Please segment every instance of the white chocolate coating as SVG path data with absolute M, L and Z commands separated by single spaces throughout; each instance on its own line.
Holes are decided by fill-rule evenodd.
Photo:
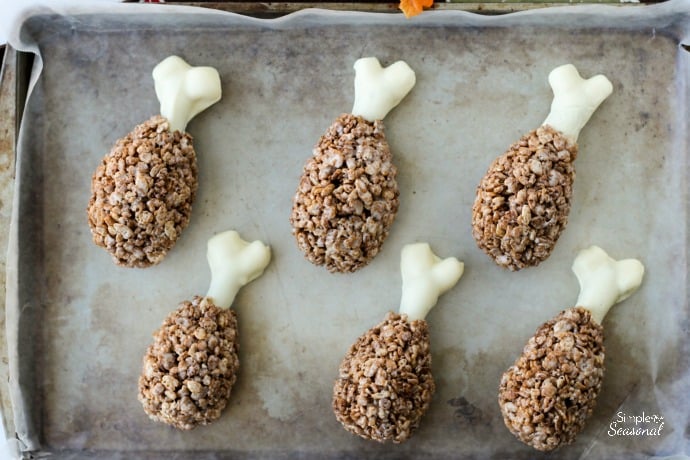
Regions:
M 389 111 L 396 107 L 415 85 L 416 79 L 414 71 L 403 61 L 398 61 L 384 69 L 376 57 L 359 58 L 354 64 L 355 74 L 355 99 L 352 114 L 363 118 L 371 122 L 383 119 Z
M 171 56 L 157 64 L 152 73 L 157 97 L 160 103 L 160 114 L 170 122 L 170 128 L 173 132 L 177 130 L 184 132 L 189 121 L 199 113 L 221 99 L 221 87 L 220 78 L 217 70 L 211 67 L 192 67 L 179 57 Z
M 464 264 L 453 257 L 442 259 L 434 254 L 427 243 L 407 244 L 403 249 L 401 255 L 402 294 L 399 313 L 407 315 L 409 321 L 424 319 L 433 306 L 437 303 L 439 296 L 454 286 L 463 274 Z
M 636 291 L 641 284 L 644 273 L 644 267 L 640 261 L 635 259 L 628 259 L 617 261 L 608 256 L 605 251 L 595 245 L 580 252 L 573 263 L 572 269 L 578 279 L 580 286 L 580 292 L 576 305 L 588 309 L 592 314 L 593 319 L 601 324 L 611 306 L 627 298 Z
M 212 299 L 215 305 L 221 308 L 230 308 L 239 289 L 260 276 L 270 261 L 271 255 L 270 248 L 258 240 L 250 243 L 241 239 L 238 233 L 234 231 L 227 231 L 214 236 L 208 241 L 207 256 L 211 272 L 211 283 L 206 296 Z
M 543 124 L 548 125 L 561 132 L 572 142 L 576 142 L 580 132 L 602 102 L 612 93 L 613 87 L 610 81 L 604 75 L 598 75 L 586 80 L 581 77 L 575 67 L 571 63 L 555 68 L 549 75 L 549 82 L 553 90 L 554 96 L 550 112 Z

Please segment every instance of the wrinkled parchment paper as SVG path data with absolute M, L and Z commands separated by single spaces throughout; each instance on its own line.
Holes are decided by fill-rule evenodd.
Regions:
M 647 267 L 643 286 L 633 297 L 614 307 L 605 320 L 607 376 L 595 412 L 576 442 L 553 455 L 562 458 L 640 458 L 690 454 L 690 353 L 688 295 L 688 55 L 689 1 L 676 0 L 656 6 L 635 8 L 589 6 L 539 10 L 490 18 L 461 12 L 428 12 L 408 22 L 402 16 L 309 10 L 275 20 L 260 20 L 206 10 L 126 5 L 99 11 L 63 11 L 26 17 L 11 42 L 16 48 L 37 53 L 33 84 L 20 134 L 17 179 L 8 266 L 7 337 L 10 349 L 13 417 L 21 449 L 68 458 L 212 458 L 219 453 L 248 457 L 375 458 L 531 458 L 542 456 L 514 439 L 503 425 L 496 399 L 499 376 L 513 362 L 537 326 L 573 303 L 579 287 L 569 268 L 578 250 L 596 243 L 616 258 L 638 257 Z M 292 195 L 312 146 L 336 116 L 352 108 L 354 60 L 373 54 L 385 64 L 404 58 L 417 73 L 417 87 L 386 119 L 387 134 L 399 172 L 402 208 L 382 252 L 371 265 L 352 275 L 334 275 L 309 264 L 295 247 L 288 220 Z M 106 252 L 92 244 L 85 213 L 93 170 L 117 139 L 158 111 L 150 73 L 156 62 L 177 53 L 193 65 L 212 65 L 220 71 L 224 99 L 189 123 L 199 158 L 200 186 L 190 225 L 163 264 L 144 270 L 117 268 Z M 475 187 L 493 158 L 544 119 L 550 105 L 549 70 L 570 61 L 586 76 L 604 72 L 613 82 L 614 91 L 581 134 L 571 221 L 551 257 L 539 267 L 512 273 L 496 267 L 471 239 L 470 218 Z M 233 305 L 239 314 L 242 369 L 228 408 L 216 423 L 186 433 L 149 421 L 135 397 L 142 355 L 155 329 L 179 301 L 205 292 L 209 279 L 205 256 L 206 239 L 228 228 L 272 245 L 273 260 L 264 276 L 243 289 Z M 441 257 L 454 255 L 466 263 L 465 275 L 429 315 L 437 391 L 432 405 L 414 438 L 401 446 L 382 446 L 353 437 L 341 428 L 330 411 L 331 391 L 340 360 L 354 339 L 398 306 L 400 291 L 399 254 L 403 244 L 426 240 Z M 611 434 L 611 426 L 633 428 L 639 415 L 664 417 L 659 436 Z

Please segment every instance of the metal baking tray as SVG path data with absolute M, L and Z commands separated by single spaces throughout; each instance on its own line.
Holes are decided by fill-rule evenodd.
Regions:
M 518 442 L 504 427 L 497 402 L 498 380 L 539 325 L 576 301 L 579 286 L 569 268 L 578 250 L 596 243 L 616 258 L 637 257 L 647 266 L 643 286 L 634 296 L 614 308 L 605 320 L 607 372 L 595 412 L 575 443 L 556 452 L 559 458 L 642 458 L 690 453 L 690 349 L 688 293 L 688 134 L 690 1 L 677 0 L 645 7 L 585 6 L 542 9 L 490 17 L 455 11 L 428 12 L 409 21 L 398 15 L 307 10 L 271 21 L 195 9 L 136 9 L 36 15 L 25 18 L 19 38 L 24 46 L 36 45 L 39 57 L 20 132 L 14 209 L 8 259 L 7 330 L 14 426 L 25 457 L 78 458 L 534 458 L 538 453 Z M 161 265 L 146 269 L 117 268 L 106 252 L 92 244 L 85 213 L 93 170 L 115 141 L 159 110 L 150 73 L 155 64 L 174 53 L 195 65 L 212 65 L 221 72 L 223 99 L 189 123 L 199 158 L 200 186 L 189 227 Z M 334 275 L 305 261 L 292 238 L 288 218 L 301 168 L 319 137 L 339 114 L 350 110 L 353 99 L 353 62 L 363 56 L 377 56 L 385 65 L 404 58 L 417 73 L 417 86 L 384 121 L 399 174 L 401 210 L 379 257 L 355 274 Z M 537 267 L 511 273 L 496 266 L 472 241 L 470 219 L 475 188 L 492 159 L 545 118 L 552 98 L 546 77 L 551 69 L 570 61 L 587 77 L 600 72 L 611 78 L 615 90 L 582 132 L 570 222 L 550 258 Z M 184 433 L 148 420 L 136 398 L 136 382 L 151 334 L 180 301 L 206 292 L 209 276 L 205 255 L 206 240 L 227 228 L 271 245 L 274 257 L 264 276 L 242 289 L 234 304 L 240 322 L 241 372 L 228 408 L 216 423 Z M 342 429 L 331 412 L 331 393 L 339 362 L 352 341 L 398 306 L 400 292 L 399 256 L 403 244 L 426 240 L 437 253 L 465 261 L 465 275 L 429 314 L 437 392 L 417 434 L 403 445 L 382 445 L 361 440 Z M 609 426 L 621 416 L 653 415 L 665 418 L 660 436 L 612 436 Z

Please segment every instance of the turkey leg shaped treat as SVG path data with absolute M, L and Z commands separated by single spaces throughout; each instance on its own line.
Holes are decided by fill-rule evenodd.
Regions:
M 92 178 L 91 188 L 92 193 L 87 210 L 89 224 L 94 242 L 108 251 L 117 265 L 128 267 L 146 267 L 157 264 L 164 258 L 188 223 L 197 188 L 197 160 L 191 137 L 185 130 L 187 123 L 196 115 L 219 100 L 221 96 L 221 87 L 218 72 L 210 67 L 191 67 L 177 56 L 171 56 L 159 63 L 153 70 L 156 94 L 161 104 L 161 113 L 135 127 L 131 133 L 119 140 L 98 166 Z
M 549 451 L 573 441 L 594 409 L 596 398 L 600 390 L 604 373 L 604 339 L 602 321 L 611 306 L 627 298 L 640 286 L 645 269 L 637 259 L 615 261 L 600 248 L 593 246 L 577 255 L 572 268 L 579 281 L 581 290 L 575 307 L 566 309 L 554 318 L 540 326 L 524 348 L 522 354 L 501 378 L 498 398 L 505 425 L 519 440 L 541 451 Z
M 164 321 L 161 327 L 153 334 L 154 342 L 148 348 L 143 360 L 143 368 L 138 384 L 138 398 L 150 418 L 186 430 L 209 423 L 218 418 L 226 405 L 239 368 L 238 352 L 239 348 L 236 314 L 230 307 L 239 289 L 261 275 L 270 261 L 270 249 L 258 240 L 251 243 L 243 241 L 235 231 L 228 231 L 215 236 L 208 241 L 208 257 L 212 278 L 207 296 L 196 296 L 190 301 L 184 301 Z
M 332 405 L 336 418 L 347 430 L 364 438 L 383 442 L 390 441 L 397 443 L 407 440 L 419 426 L 422 417 L 428 408 L 436 387 L 431 372 L 431 358 L 428 326 L 425 317 L 437 301 L 439 296 L 454 286 L 463 274 L 464 265 L 455 258 L 439 259 L 425 242 L 405 246 L 401 253 L 402 294 L 399 315 L 389 311 L 383 322 L 370 329 L 351 346 L 339 367 L 339 376 L 334 385 Z
M 477 187 L 476 196 L 472 211 L 473 236 L 479 246 L 500 266 L 515 270 L 537 265 L 548 257 L 566 225 L 571 204 L 572 187 L 575 176 L 574 161 L 578 153 L 577 140 L 579 133 L 596 109 L 612 93 L 612 85 L 606 77 L 599 75 L 586 80 L 581 78 L 574 66 L 568 64 L 552 70 L 548 78 L 554 94 L 551 110 L 541 127 L 525 135 L 492 163 Z
M 399 191 L 396 179 L 397 173 L 385 135 L 383 120 L 387 113 L 399 103 L 415 84 L 415 74 L 406 63 L 399 61 L 384 69 L 375 57 L 358 59 L 355 64 L 355 100 L 352 113 L 339 116 L 322 137 L 313 151 L 313 156 L 306 162 L 293 202 L 290 220 L 298 246 L 312 263 L 325 266 L 330 272 L 353 272 L 366 265 L 376 256 L 388 234 L 399 207 Z

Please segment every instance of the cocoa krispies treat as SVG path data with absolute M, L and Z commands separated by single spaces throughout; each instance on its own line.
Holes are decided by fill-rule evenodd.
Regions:
M 92 194 L 87 210 L 89 224 L 94 242 L 109 251 L 117 265 L 128 267 L 146 267 L 159 263 L 165 256 L 189 222 L 192 205 L 198 186 L 197 178 L 198 174 L 196 157 L 191 135 L 177 131 L 170 133 L 168 120 L 160 116 L 156 116 L 135 127 L 133 131 L 118 141 L 96 170 L 92 179 Z
M 160 329 L 154 333 L 154 341 L 148 348 L 143 360 L 143 368 L 138 384 L 138 399 L 151 419 L 163 422 L 183 430 L 191 429 L 198 425 L 208 424 L 219 417 L 228 400 L 239 369 L 238 353 L 239 349 L 236 314 L 233 310 L 219 308 L 206 298 L 197 296 L 191 301 L 182 302 L 177 309 L 165 319 Z
M 493 162 L 478 186 L 472 214 L 473 235 L 479 247 L 495 260 L 498 265 L 514 270 L 537 265 L 548 257 L 566 225 L 571 204 L 572 188 L 575 175 L 574 162 L 578 152 L 577 144 L 572 144 L 559 132 L 548 126 L 542 126 L 524 136 Z
M 431 372 L 431 358 L 428 326 L 425 320 L 408 321 L 406 316 L 390 312 L 383 322 L 372 328 L 359 338 L 348 351 L 339 368 L 339 377 L 335 382 L 332 406 L 337 419 L 347 430 L 364 438 L 383 442 L 390 441 L 397 443 L 407 440 L 418 427 L 422 416 L 428 408 L 436 387 Z
M 293 198 L 293 204 L 290 220 L 298 246 L 312 263 L 325 266 L 331 272 L 352 272 L 366 265 L 376 256 L 388 234 L 399 206 L 399 190 L 396 180 L 397 172 L 384 132 L 384 126 L 381 120 L 370 122 L 361 117 L 343 113 L 330 127 L 313 150 L 313 155 L 305 164 L 298 188 Z
M 541 451 L 549 451 L 572 442 L 585 425 L 595 406 L 596 398 L 600 390 L 604 373 L 604 360 L 603 327 L 593 320 L 589 311 L 581 307 L 574 307 L 565 310 L 551 320 L 541 325 L 525 347 L 522 354 L 501 378 L 498 398 L 504 421 L 509 430 L 523 442 Z

